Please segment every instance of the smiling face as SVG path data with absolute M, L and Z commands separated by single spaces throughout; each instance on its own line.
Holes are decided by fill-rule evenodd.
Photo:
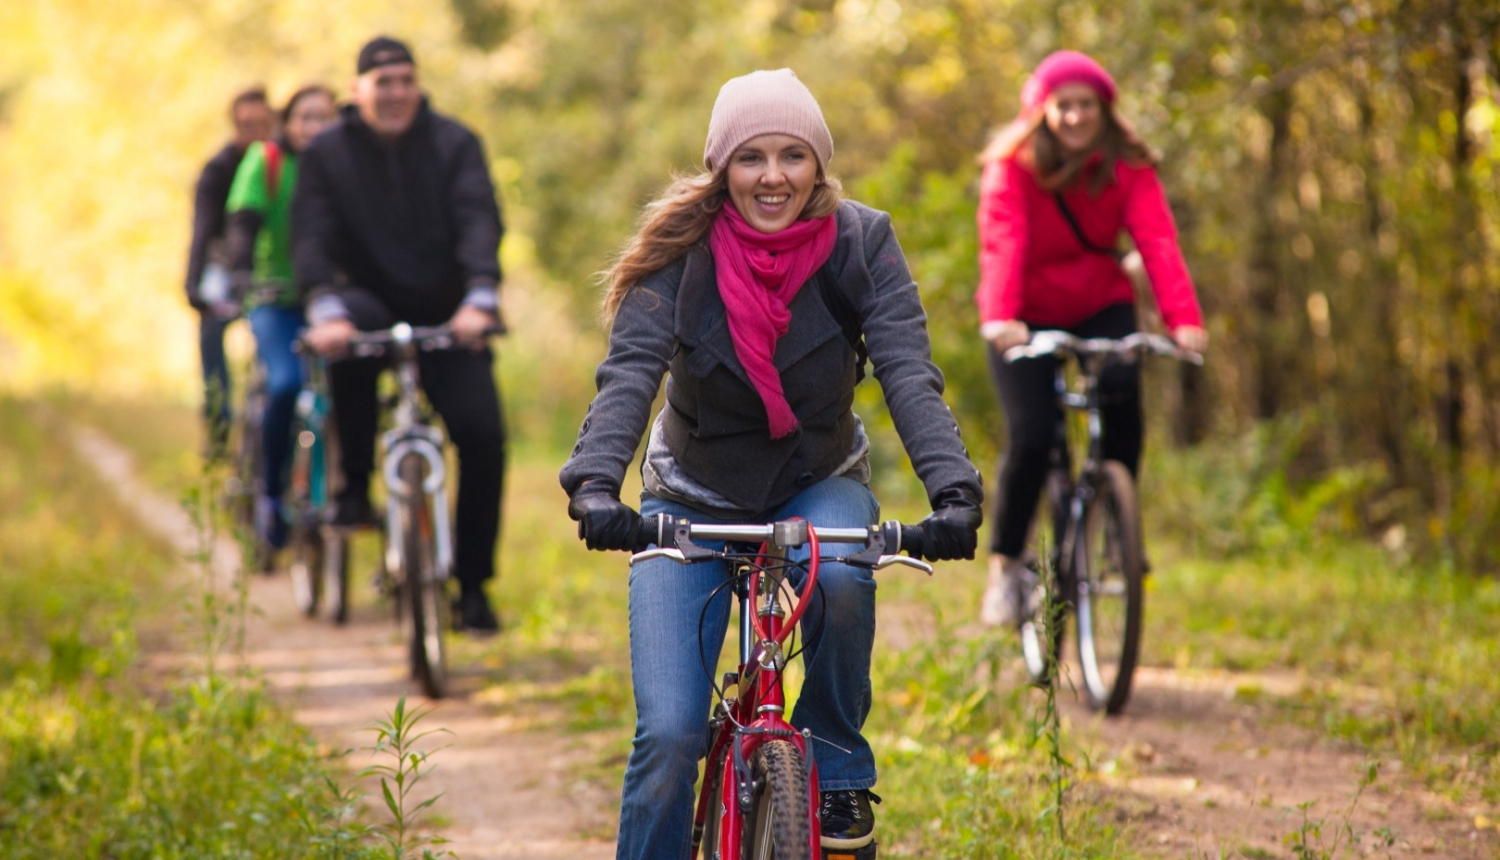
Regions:
M 1061 85 L 1054 90 L 1045 103 L 1045 120 L 1049 129 L 1066 151 L 1081 152 L 1090 149 L 1098 138 L 1103 126 L 1103 106 L 1097 92 L 1087 84 L 1075 82 Z
M 290 146 L 298 152 L 302 151 L 315 136 L 335 118 L 335 104 L 328 94 L 314 91 L 305 95 L 297 101 L 287 119 L 285 130 Z
M 798 219 L 820 180 L 818 161 L 810 145 L 798 138 L 783 134 L 764 134 L 745 142 L 730 156 L 727 169 L 727 182 L 730 199 L 744 220 L 761 233 L 774 233 L 789 227 Z
M 411 127 L 421 103 L 422 93 L 418 84 L 415 66 L 408 62 L 377 67 L 357 77 L 353 89 L 353 99 L 364 122 L 379 135 L 386 138 L 398 137 Z

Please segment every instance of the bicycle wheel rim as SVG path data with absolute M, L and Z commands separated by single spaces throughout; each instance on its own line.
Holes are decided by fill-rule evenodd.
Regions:
M 1141 585 L 1139 536 L 1133 482 L 1127 470 L 1117 462 L 1106 462 L 1092 500 L 1084 516 L 1082 538 L 1076 549 L 1077 593 L 1075 597 L 1079 655 L 1084 685 L 1090 706 L 1115 715 L 1128 700 L 1139 649 L 1143 596 Z

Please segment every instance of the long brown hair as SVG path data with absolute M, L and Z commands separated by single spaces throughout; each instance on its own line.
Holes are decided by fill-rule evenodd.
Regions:
M 625 296 L 647 276 L 675 262 L 704 240 L 723 206 L 728 204 L 727 167 L 714 173 L 702 172 L 687 176 L 676 175 L 662 194 L 644 208 L 636 232 L 608 268 L 598 276 L 607 286 L 600 315 L 606 325 L 611 324 Z M 830 215 L 838 208 L 842 189 L 837 179 L 820 172 L 818 183 L 799 217 L 803 220 Z
M 1132 164 L 1156 166 L 1160 156 L 1137 136 L 1131 124 L 1123 118 L 1113 104 L 1101 105 L 1102 127 L 1093 145 L 1084 151 L 1070 153 L 1065 150 L 1045 122 L 1045 110 L 1037 109 L 1024 112 L 1008 125 L 997 131 L 979 158 L 981 164 L 1013 157 L 1031 172 L 1045 190 L 1054 191 L 1067 187 L 1076 180 L 1096 155 L 1102 156 L 1099 167 L 1091 176 L 1090 191 L 1096 195 L 1113 179 L 1115 163 L 1122 160 Z

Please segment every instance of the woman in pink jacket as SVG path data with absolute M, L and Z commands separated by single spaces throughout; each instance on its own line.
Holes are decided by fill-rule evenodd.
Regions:
M 982 621 L 998 625 L 1017 625 L 1029 612 L 1036 577 L 1023 560 L 1029 531 L 1047 471 L 1059 407 L 1054 389 L 1055 357 L 1004 361 L 1003 351 L 1027 342 L 1033 329 L 1062 329 L 1083 337 L 1122 337 L 1138 330 L 1133 289 L 1114 249 L 1121 230 L 1129 234 L 1139 252 L 1163 318 L 1173 337 L 1184 349 L 1201 352 L 1207 344 L 1198 302 L 1177 242 L 1177 232 L 1154 167 L 1156 158 L 1115 110 L 1116 85 L 1105 69 L 1086 55 L 1065 50 L 1046 57 L 1023 87 L 1021 114 L 998 134 L 980 159 L 984 166 L 979 213 L 980 283 L 977 293 L 982 335 L 989 344 L 992 373 L 1008 424 L 1008 446 L 1000 463 L 988 582 L 981 608 Z M 1101 377 L 1105 457 L 1121 461 L 1135 474 L 1139 462 L 1143 432 L 1137 367 L 1114 366 Z

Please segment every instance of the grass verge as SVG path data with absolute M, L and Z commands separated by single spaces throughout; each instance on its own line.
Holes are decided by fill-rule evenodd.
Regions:
M 357 839 L 362 830 L 354 821 L 357 802 L 328 778 L 330 763 L 308 735 L 271 704 L 258 684 L 203 672 L 193 680 L 164 684 L 161 678 L 146 677 L 137 661 L 137 631 L 164 618 L 178 600 L 167 583 L 182 561 L 127 518 L 86 464 L 76 461 L 50 412 L 0 397 L 0 447 L 8 467 L 0 472 L 0 638 L 0 788 L 0 838 L 11 858 L 360 858 L 377 856 Z

